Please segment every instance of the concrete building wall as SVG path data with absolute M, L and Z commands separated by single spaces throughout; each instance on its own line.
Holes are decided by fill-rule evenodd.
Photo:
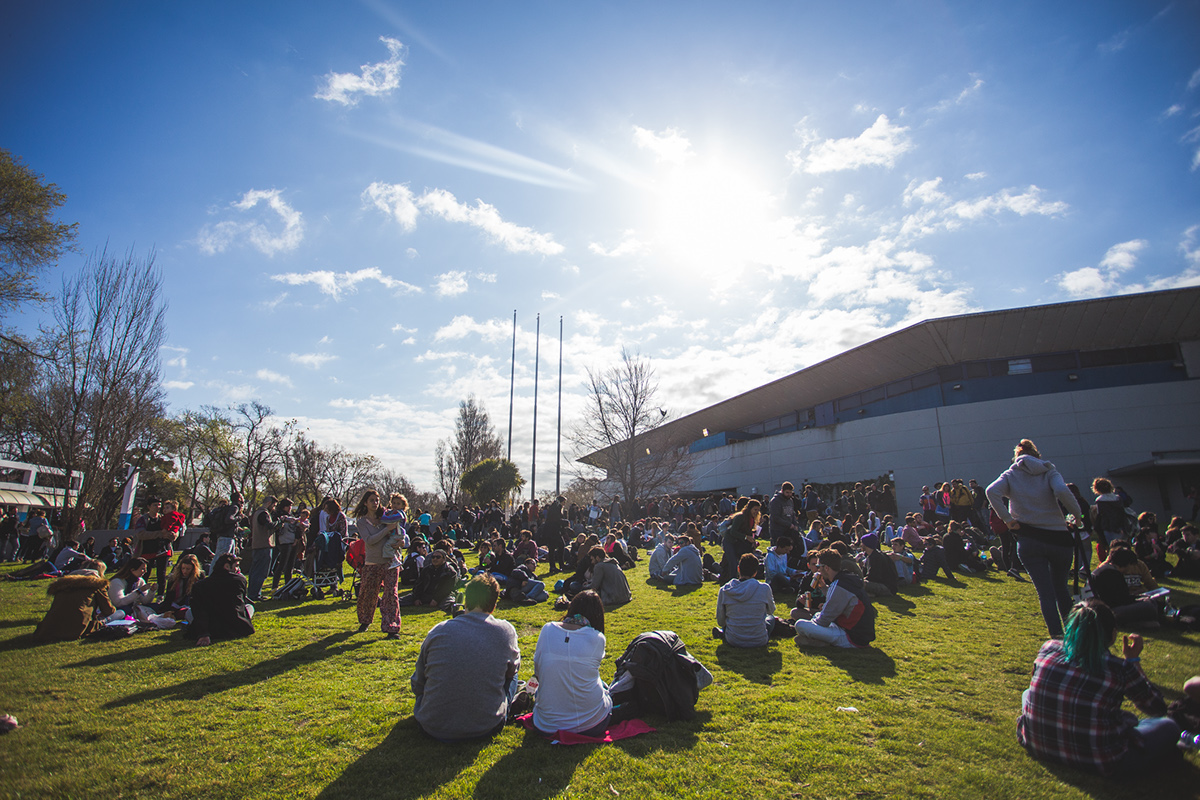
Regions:
M 695 491 L 737 486 L 740 494 L 771 493 L 784 481 L 824 483 L 859 480 L 894 471 L 900 510 L 915 510 L 922 485 L 953 478 L 975 479 L 986 486 L 1010 464 L 1013 446 L 1022 438 L 1032 438 L 1045 457 L 1056 464 L 1066 479 L 1085 489 L 1092 479 L 1116 468 L 1150 460 L 1154 451 L 1200 450 L 1200 381 L 1189 381 L 1099 389 L 991 401 L 892 414 L 748 441 L 697 453 L 692 475 Z M 1151 475 L 1118 480 L 1134 496 L 1136 509 L 1167 513 L 1160 481 Z M 1178 476 L 1163 481 L 1171 513 L 1187 513 Z

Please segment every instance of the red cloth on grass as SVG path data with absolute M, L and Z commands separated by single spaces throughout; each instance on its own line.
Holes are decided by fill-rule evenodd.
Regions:
M 654 732 L 657 730 L 639 719 L 632 719 L 622 721 L 608 729 L 603 737 L 592 737 L 566 731 L 558 731 L 552 738 L 559 743 L 565 745 L 610 743 L 618 740 L 630 738 L 646 733 Z M 533 723 L 532 712 L 515 718 L 527 729 L 539 733 Z

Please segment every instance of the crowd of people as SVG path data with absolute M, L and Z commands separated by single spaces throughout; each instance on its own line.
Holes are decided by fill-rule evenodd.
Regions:
M 446 507 L 438 514 L 411 508 L 403 495 L 365 491 L 348 516 L 332 497 L 310 510 L 270 496 L 248 513 L 240 496 L 223 499 L 203 519 L 208 531 L 181 554 L 174 549 L 187 524 L 173 503 L 149 500 L 123 541 L 113 538 L 96 554 L 94 540 L 54 542 L 54 532 L 36 512 L 14 529 L 3 520 L 0 533 L 14 532 L 14 555 L 33 564 L 22 573 L 61 576 L 49 585 L 53 604 L 37 633 L 43 639 L 77 638 L 115 619 L 182 621 L 199 644 L 253 633 L 253 609 L 296 575 L 315 577 L 331 539 L 355 556 L 358 633 L 367 631 L 379 611 L 382 634 L 398 639 L 403 607 L 424 606 L 451 615 L 425 636 L 412 678 L 416 721 L 427 734 L 444 742 L 490 735 L 517 712 L 532 707 L 531 725 L 541 732 L 595 736 L 637 711 L 633 686 L 605 685 L 598 672 L 605 653 L 605 615 L 633 598 L 625 572 L 646 556 L 650 581 L 679 587 L 718 582 L 714 636 L 733 648 L 762 648 L 772 639 L 791 638 L 798 647 L 867 648 L 876 639 L 876 602 L 924 581 L 989 570 L 1033 583 L 1050 639 L 1040 652 L 1020 719 L 1019 738 L 1032 754 L 1109 774 L 1137 771 L 1168 755 L 1163 742 L 1180 733 L 1137 664 L 1141 638 L 1127 637 L 1124 661 L 1108 654 L 1119 628 L 1195 623 L 1172 608 L 1155 579 L 1200 576 L 1200 545 L 1194 525 L 1176 517 L 1161 531 L 1153 514 L 1130 515 L 1131 498 L 1104 477 L 1092 482 L 1092 503 L 1026 440 L 1019 442 L 1011 466 L 985 488 L 975 480 L 956 479 L 922 489 L 914 511 L 901 514 L 891 485 L 856 484 L 825 498 L 813 487 L 786 483 L 771 497 L 735 497 L 731 494 L 570 504 L 561 496 L 542 507 L 535 499 L 505 514 L 499 505 Z M 542 626 L 534 655 L 534 679 L 524 686 L 517 678 L 521 658 L 514 627 L 493 614 L 501 597 L 515 604 L 553 603 L 563 615 Z M 1118 713 L 1124 697 L 1156 719 L 1134 725 Z M 1077 606 L 1067 584 L 1073 576 L 1095 596 Z M 794 608 L 777 606 L 776 593 L 795 598 Z

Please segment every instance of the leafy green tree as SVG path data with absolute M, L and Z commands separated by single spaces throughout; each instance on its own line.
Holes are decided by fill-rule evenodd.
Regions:
M 24 303 L 45 301 L 46 297 L 38 289 L 39 274 L 74 246 L 77 225 L 54 221 L 55 211 L 65 203 L 66 197 L 55 184 L 49 183 L 6 150 L 0 148 L 0 318 Z
M 516 465 L 505 459 L 490 458 L 479 462 L 465 471 L 460 480 L 461 488 L 470 494 L 476 502 L 483 504 L 494 500 L 502 502 L 512 493 L 520 489 L 525 483 Z

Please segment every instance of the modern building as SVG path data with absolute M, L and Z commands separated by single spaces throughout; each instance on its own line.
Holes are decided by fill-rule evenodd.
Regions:
M 692 450 L 692 491 L 730 490 L 742 494 L 770 494 L 783 482 L 831 484 L 893 476 L 901 511 L 915 510 L 922 485 L 958 477 L 987 484 L 1009 465 L 1015 442 L 1030 437 L 1066 478 L 1086 492 L 1093 477 L 1110 476 L 1134 497 L 1135 509 L 1190 516 L 1193 502 L 1186 493 L 1200 482 L 1200 287 L 946 317 L 921 322 L 669 423 L 662 430 Z

